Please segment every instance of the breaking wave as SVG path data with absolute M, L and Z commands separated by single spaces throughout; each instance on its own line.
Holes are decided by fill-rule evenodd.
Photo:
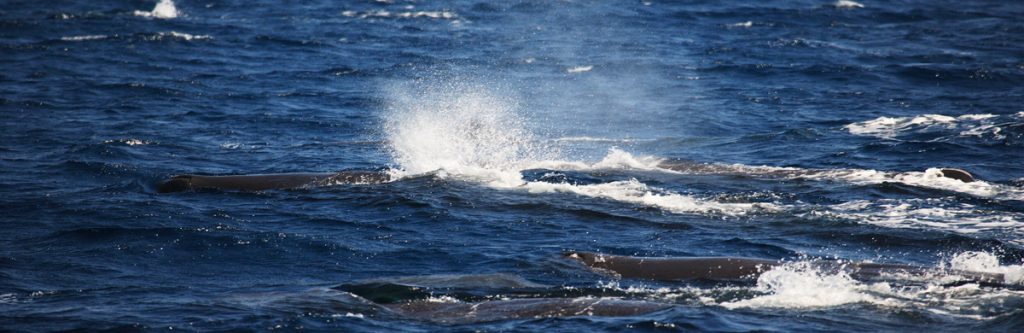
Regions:
M 929 135 L 943 137 L 951 135 L 959 137 L 974 137 L 991 138 L 998 141 L 1002 141 L 1007 139 L 1006 127 L 1020 124 L 1024 119 L 1024 112 L 1019 112 L 1015 114 L 1002 116 L 993 114 L 968 114 L 955 117 L 937 114 L 927 114 L 911 117 L 881 117 L 871 120 L 848 124 L 843 127 L 853 135 L 868 136 L 886 139 L 905 139 L 911 136 Z
M 402 18 L 400 19 L 423 18 L 449 20 L 454 20 L 459 18 L 457 13 L 449 11 L 409 11 L 395 12 L 384 10 L 380 10 L 363 12 L 359 12 L 350 10 L 342 11 L 342 16 L 349 17 L 356 17 L 364 19 L 369 18 Z

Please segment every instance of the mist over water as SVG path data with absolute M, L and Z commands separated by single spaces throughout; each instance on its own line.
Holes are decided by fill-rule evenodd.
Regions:
M 839 1 L 672 3 L 657 2 L 309 1 L 298 4 L 242 1 L 210 2 L 160 0 L 136 2 L 14 3 L 0 12 L 0 127 L 7 136 L 0 149 L 0 328 L 18 331 L 93 330 L 291 330 L 364 331 L 511 330 L 566 332 L 642 329 L 820 331 L 907 330 L 1014 331 L 1024 323 L 1024 112 L 1020 105 L 1024 84 L 1019 57 L 1024 40 L 1024 7 L 1012 2 L 903 1 L 890 3 Z M 784 264 L 748 281 L 657 281 L 623 278 L 561 257 L 568 250 L 651 257 L 732 256 L 781 260 Z M 389 171 L 395 181 L 250 192 L 205 190 L 172 194 L 156 193 L 157 183 L 174 175 L 342 171 Z M 554 298 L 566 306 L 638 301 L 664 310 L 599 318 L 592 312 L 533 317 L 509 303 Z M 887 273 L 867 280 L 819 264 L 863 261 L 930 267 L 924 274 Z M 974 183 L 943 177 L 942 168 L 962 168 L 975 176 Z M 991 284 L 965 280 L 958 269 L 1000 277 Z M 403 312 L 406 307 L 475 309 L 483 312 Z

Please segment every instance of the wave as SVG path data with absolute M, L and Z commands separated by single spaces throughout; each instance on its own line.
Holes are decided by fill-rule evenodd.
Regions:
M 214 38 L 209 35 L 194 35 L 186 33 L 182 33 L 174 31 L 168 32 L 161 32 L 151 38 L 155 40 L 161 40 L 165 37 L 171 37 L 176 39 L 180 39 L 188 41 L 197 40 L 210 40 Z
M 176 18 L 180 15 L 173 1 L 171 0 L 160 0 L 156 5 L 153 10 L 149 11 L 140 11 L 136 10 L 134 13 L 135 16 L 148 17 L 162 19 L 171 19 Z
M 63 41 L 81 41 L 96 40 L 105 39 L 109 37 L 105 35 L 82 35 L 80 36 L 66 36 L 59 38 Z
M 573 67 L 566 69 L 566 72 L 570 74 L 574 74 L 587 72 L 591 71 L 594 67 L 595 66 L 589 65 L 585 66 L 579 66 Z
M 151 144 L 154 142 L 138 139 L 130 138 L 128 139 L 106 140 L 102 144 L 121 144 L 129 146 L 135 146 Z
M 61 41 L 70 42 L 79 42 L 101 40 L 126 40 L 135 39 L 149 41 L 176 40 L 193 41 L 211 40 L 215 38 L 210 35 L 197 35 L 175 31 L 166 31 L 168 32 L 146 33 L 137 33 L 130 35 L 112 34 L 114 35 L 91 35 L 69 36 L 64 36 L 60 38 Z
M 912 117 L 881 117 L 871 120 L 849 124 L 843 127 L 853 135 L 870 136 L 887 139 L 894 139 L 909 134 L 916 134 L 937 131 L 959 130 L 959 136 L 977 136 L 989 132 L 998 136 L 1000 131 L 999 127 L 994 126 L 992 121 L 999 116 L 992 114 L 971 114 L 955 117 L 936 114 L 926 114 Z M 1017 113 L 1016 118 L 1024 118 L 1024 113 Z
M 906 199 L 854 200 L 839 204 L 823 206 L 805 204 L 783 205 L 774 203 L 773 208 L 793 213 L 798 216 L 846 220 L 891 228 L 914 228 L 945 231 L 961 234 L 995 233 L 1011 235 L 1010 243 L 1024 244 L 1024 215 L 1015 213 L 998 213 L 966 203 L 958 203 L 955 197 L 948 198 Z M 978 180 L 968 183 L 955 179 L 944 177 L 939 168 L 930 168 L 922 172 L 891 172 L 863 169 L 808 169 L 789 167 L 753 166 L 737 164 L 690 163 L 652 158 L 645 163 L 634 163 L 635 169 L 649 169 L 653 165 L 656 170 L 701 175 L 742 175 L 751 177 L 838 182 L 856 185 L 877 185 L 889 183 L 897 183 L 922 188 L 943 190 L 986 199 L 1019 201 L 1024 200 L 1024 187 L 995 183 Z
M 862 4 L 854 1 L 848 0 L 839 0 L 832 4 L 835 8 L 844 9 L 850 9 L 863 8 L 866 7 Z
M 633 179 L 626 181 L 618 181 L 600 184 L 584 185 L 577 185 L 566 183 L 527 182 L 516 187 L 524 188 L 531 193 L 570 193 L 588 197 L 599 198 L 657 208 L 677 213 L 707 213 L 730 216 L 739 216 L 761 212 L 776 212 L 781 210 L 777 205 L 770 203 L 728 203 L 698 198 L 691 196 L 674 193 L 649 186 Z
M 417 18 L 424 18 L 448 20 L 454 20 L 460 18 L 457 13 L 450 11 L 416 11 L 394 12 L 383 10 L 360 12 L 350 10 L 342 11 L 342 16 L 349 17 L 356 17 L 364 19 L 369 18 L 400 18 L 404 19 Z
M 947 231 L 966 235 L 991 232 L 997 232 L 1012 235 L 1011 243 L 1024 245 L 1024 215 L 1018 213 L 1004 212 L 995 214 L 991 211 L 973 205 L 960 203 L 947 199 L 884 199 L 876 201 L 856 200 L 836 205 L 814 208 L 807 214 L 799 214 L 808 217 L 822 217 L 847 220 L 890 228 L 912 228 Z

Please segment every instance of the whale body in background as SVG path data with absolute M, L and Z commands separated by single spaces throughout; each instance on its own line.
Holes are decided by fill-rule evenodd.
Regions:
M 632 278 L 669 281 L 690 280 L 755 280 L 763 273 L 773 268 L 783 265 L 783 261 L 751 258 L 731 257 L 639 257 L 608 255 L 588 252 L 566 252 L 564 255 L 599 271 L 610 272 L 623 278 Z M 1006 284 L 1003 274 L 956 270 L 942 270 L 910 265 L 857 262 L 818 261 L 810 263 L 815 267 L 827 271 L 842 271 L 859 280 L 876 280 L 884 274 L 904 274 L 912 276 L 925 276 L 936 272 L 958 277 L 960 279 L 947 284 L 977 283 L 981 285 L 1018 288 L 1022 286 Z
M 381 171 L 366 171 L 351 170 L 334 173 L 289 173 L 230 175 L 177 175 L 161 183 L 157 190 L 161 193 L 181 192 L 202 189 L 249 191 L 260 191 L 278 189 L 290 189 L 340 184 L 371 184 L 384 183 L 393 180 L 389 173 Z M 751 172 L 733 166 L 690 162 L 678 160 L 670 160 L 660 163 L 659 167 L 680 172 L 702 174 L 743 174 Z M 828 172 L 828 170 L 775 169 L 763 172 L 768 175 L 785 177 L 813 175 L 819 173 Z M 944 177 L 972 183 L 976 179 L 967 171 L 951 168 L 942 168 L 940 174 Z
M 701 174 L 755 176 L 760 175 L 774 177 L 807 177 L 839 172 L 850 172 L 857 170 L 845 169 L 810 169 L 788 168 L 770 168 L 748 167 L 734 165 L 694 162 L 690 161 L 669 159 L 658 164 L 659 168 L 690 174 Z M 977 180 L 971 173 L 962 169 L 954 168 L 938 168 L 942 177 L 954 179 L 967 183 L 973 182 Z
M 163 193 L 179 192 L 202 189 L 253 191 L 259 191 L 277 189 L 290 189 L 331 185 L 338 184 L 372 184 L 388 182 L 392 179 L 389 173 L 377 171 L 343 171 L 336 173 L 290 173 L 212 176 L 204 175 L 181 175 L 175 176 L 161 183 L 158 187 L 158 192 Z

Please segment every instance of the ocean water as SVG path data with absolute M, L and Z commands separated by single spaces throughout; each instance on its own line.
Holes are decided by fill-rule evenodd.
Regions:
M 450 1 L 283 1 L 104 0 L 71 2 L 7 0 L 0 10 L 0 331 L 211 331 L 228 330 L 397 331 L 921 331 L 1017 331 L 1024 328 L 1024 291 L 1010 286 L 946 285 L 942 273 L 923 279 L 854 280 L 842 273 L 818 271 L 807 262 L 834 258 L 1004 273 L 1009 285 L 1024 281 L 1024 6 L 1017 1 Z M 743 256 L 791 261 L 749 283 L 620 279 L 561 257 L 568 250 L 643 256 Z M 537 297 L 658 303 L 667 308 L 642 314 L 538 316 L 493 313 L 485 320 L 444 321 L 392 311 L 384 305 L 412 300 L 443 305 Z M 349 184 L 264 192 L 200 191 L 160 195 L 155 186 L 172 175 L 339 171 L 352 169 L 388 171 L 398 179 L 384 184 Z M 938 176 L 943 166 L 970 170 L 980 181 L 968 183 Z M 412 289 L 365 281 L 400 281 Z

